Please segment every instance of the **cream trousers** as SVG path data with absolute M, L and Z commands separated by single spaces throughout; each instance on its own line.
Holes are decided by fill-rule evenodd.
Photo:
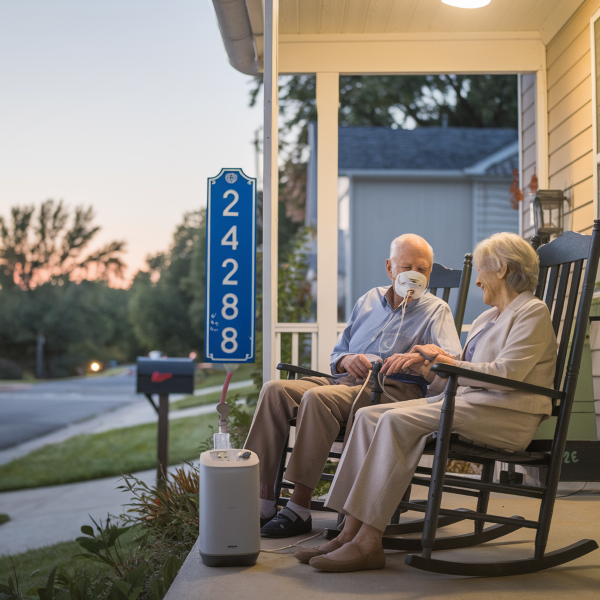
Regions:
M 275 485 L 280 460 L 290 427 L 289 421 L 296 417 L 296 440 L 285 474 L 286 480 L 314 489 L 319 481 L 332 446 L 340 431 L 340 427 L 348 421 L 355 400 L 362 386 L 333 385 L 328 378 L 309 377 L 296 380 L 274 380 L 263 385 L 252 425 L 244 447 L 257 453 L 260 461 L 260 483 Z M 390 381 L 385 389 L 400 401 L 420 396 L 422 392 L 418 385 Z M 382 402 L 390 401 L 382 395 Z
M 402 403 L 400 407 L 394 404 L 367 407 L 358 411 L 352 431 L 336 473 L 326 505 L 344 514 L 349 514 L 381 531 L 385 528 L 409 485 L 423 452 L 427 440 L 439 427 L 442 402 L 427 404 L 425 398 Z M 524 450 L 534 436 L 542 416 L 478 404 L 473 406 L 457 396 L 452 431 L 463 435 L 472 440 L 511 450 Z

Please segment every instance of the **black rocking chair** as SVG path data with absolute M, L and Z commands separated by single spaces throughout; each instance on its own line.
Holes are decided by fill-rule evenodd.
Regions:
M 457 295 L 454 313 L 455 324 L 459 337 L 461 333 L 472 270 L 472 254 L 466 254 L 462 270 L 447 268 L 438 263 L 434 263 L 429 284 L 429 292 L 437 296 L 439 291 L 444 301 L 448 303 L 452 289 L 457 289 Z M 275 497 L 278 506 L 286 506 L 288 498 L 281 496 L 282 488 L 294 489 L 294 484 L 283 480 L 287 456 L 294 449 L 289 446 L 289 435 L 288 435 L 281 458 L 275 488 Z M 287 379 L 292 381 L 298 375 L 302 377 L 327 377 L 331 374 L 326 374 L 295 365 L 281 363 L 277 365 L 277 370 L 288 372 Z M 324 506 L 324 502 L 319 500 L 312 500 L 310 510 L 334 511 Z M 342 443 L 345 435 L 345 427 L 342 426 L 334 443 Z M 321 477 L 321 481 L 333 481 L 334 475 L 324 472 Z M 331 451 L 328 458 L 341 459 L 341 453 Z M 392 519 L 392 523 L 397 523 L 400 511 L 397 512 Z M 382 394 L 378 384 L 374 390 L 374 394 Z M 290 426 L 296 426 L 296 419 L 290 420 Z M 380 396 L 376 396 L 377 404 Z M 371 401 L 375 403 L 375 397 Z
M 501 576 L 532 573 L 569 562 L 598 548 L 596 541 L 585 539 L 564 548 L 547 553 L 546 549 L 585 337 L 600 254 L 600 220 L 595 220 L 591 237 L 568 232 L 538 250 L 540 261 L 540 275 L 536 295 L 547 303 L 559 344 L 554 388 L 550 389 L 441 364 L 431 367 L 437 374 L 448 378 L 439 429 L 434 440 L 426 446 L 425 453 L 434 455 L 432 468 L 418 467 L 411 484 L 430 487 L 427 501 L 400 502 L 400 508 L 425 513 L 425 519 L 388 526 L 383 539 L 384 548 L 422 553 L 407 555 L 405 562 L 412 567 L 438 573 L 463 576 Z M 451 433 L 456 389 L 460 376 L 547 396 L 553 399 L 553 416 L 558 417 L 553 440 L 533 440 L 525 452 L 509 451 L 473 442 L 457 434 Z M 470 547 L 499 538 L 521 528 L 536 529 L 535 549 L 533 558 L 491 563 L 445 561 L 431 558 L 431 551 Z M 541 503 L 538 521 L 487 514 L 490 491 L 538 499 Z M 512 465 L 535 466 L 548 470 L 545 483 L 539 487 L 512 482 L 510 477 L 501 477 L 501 483 L 492 483 L 495 461 Z M 482 464 L 482 474 L 479 481 L 445 473 L 448 458 Z M 456 510 L 441 509 L 443 491 L 477 497 L 477 510 L 460 509 Z M 436 538 L 436 528 L 465 520 L 473 520 L 475 529 L 473 534 Z M 422 539 L 389 537 L 423 531 Z M 486 522 L 495 524 L 483 530 Z M 574 320 L 576 325 L 571 339 L 571 333 Z M 334 537 L 338 532 L 332 532 L 328 537 Z

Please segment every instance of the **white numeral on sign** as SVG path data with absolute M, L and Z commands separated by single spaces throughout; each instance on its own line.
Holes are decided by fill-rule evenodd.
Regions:
M 239 243 L 237 240 L 237 226 L 233 225 L 230 229 L 222 239 L 220 244 L 223 246 L 231 246 L 232 250 L 236 250 Z
M 238 347 L 237 338 L 237 331 L 232 327 L 227 327 L 222 331 L 222 335 L 223 339 L 221 343 L 221 348 L 224 353 L 230 354 L 236 351 Z M 227 347 L 229 343 L 232 347 Z
M 227 206 L 223 212 L 223 216 L 239 216 L 239 212 L 231 212 L 231 208 L 238 202 L 239 198 L 239 194 L 234 190 L 229 190 L 224 193 L 223 197 L 224 199 L 229 196 L 233 196 L 233 201 Z
M 236 295 L 232 293 L 227 293 L 223 298 L 223 306 L 221 312 L 224 319 L 228 320 L 232 320 L 236 318 L 239 312 L 237 307 L 238 299 Z M 233 311 L 230 315 L 228 311 Z
M 231 277 L 237 272 L 238 268 L 238 264 L 236 260 L 231 258 L 227 258 L 222 264 L 222 268 L 226 268 L 228 264 L 232 266 L 232 269 L 230 271 L 225 277 L 222 282 L 223 285 L 238 285 L 238 280 L 232 280 Z

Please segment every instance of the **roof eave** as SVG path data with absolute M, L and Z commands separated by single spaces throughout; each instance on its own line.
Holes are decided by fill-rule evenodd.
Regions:
M 248 75 L 259 75 L 259 64 L 247 5 L 245 0 L 213 0 L 214 7 L 220 31 L 230 64 L 237 70 Z

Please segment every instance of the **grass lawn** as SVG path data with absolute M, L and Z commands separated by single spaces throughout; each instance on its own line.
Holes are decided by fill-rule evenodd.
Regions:
M 72 558 L 76 555 L 86 552 L 76 541 L 68 541 L 55 544 L 13 555 L 0 555 L 0 584 L 6 585 L 9 575 L 15 580 L 13 563 L 19 577 L 20 584 L 26 592 L 31 586 L 45 586 L 50 572 L 54 567 L 65 568 L 71 575 L 76 568 L 85 571 L 91 576 L 97 573 L 110 574 L 113 568 L 108 565 L 86 559 Z M 132 543 L 136 535 L 135 531 L 128 531 L 121 537 L 122 543 L 120 550 L 125 557 L 131 556 L 132 552 L 135 547 Z
M 90 480 L 155 468 L 157 457 L 157 423 L 151 423 L 92 435 L 79 435 L 59 444 L 46 446 L 0 467 L 0 491 L 5 491 Z M 170 422 L 169 445 L 169 463 L 174 464 L 199 457 L 199 446 L 215 432 L 209 426 L 217 426 L 218 420 L 216 413 L 174 420 Z
M 216 403 L 220 401 L 221 392 L 214 392 L 214 393 L 198 396 L 191 395 L 170 404 L 170 410 L 179 410 L 196 406 Z M 255 391 L 255 386 L 249 386 L 249 387 L 233 390 L 227 394 L 229 399 L 237 395 L 243 398 L 248 394 Z
M 90 573 L 101 570 L 109 571 L 108 565 L 104 567 L 98 563 L 87 563 L 71 558 L 76 554 L 81 553 L 82 549 L 75 541 L 70 542 L 64 542 L 10 556 L 4 555 L 0 557 L 0 583 L 6 585 L 9 575 L 14 580 L 13 561 L 18 575 L 20 584 L 26 592 L 31 586 L 43 586 L 47 581 L 49 572 L 56 566 L 67 568 L 71 571 L 74 563 L 81 567 L 86 566 Z
M 10 519 L 9 515 L 8 515 L 4 513 L 0 513 L 0 525 L 1 525 L 9 521 Z

